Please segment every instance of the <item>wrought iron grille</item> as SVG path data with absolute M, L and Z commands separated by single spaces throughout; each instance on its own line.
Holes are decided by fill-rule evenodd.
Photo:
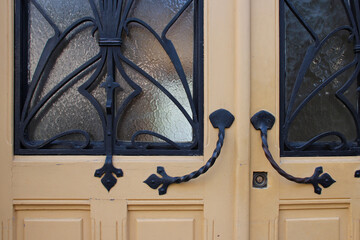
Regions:
M 307 1 L 299 0 L 281 0 L 280 5 L 280 69 L 281 77 L 280 81 L 281 131 L 281 156 L 350 155 L 360 155 L 359 87 L 360 83 L 359 75 L 360 67 L 359 63 L 360 57 L 360 3 L 356 0 L 311 0 Z
M 110 161 L 112 154 L 133 155 L 195 155 L 202 154 L 203 116 L 203 46 L 203 9 L 201 0 L 148 1 L 144 0 L 68 0 L 64 1 L 16 0 L 15 28 L 15 154 L 104 154 Z M 148 115 L 152 113 L 147 104 L 151 101 L 161 101 L 165 107 L 155 110 L 161 114 L 169 104 L 172 110 L 162 116 L 168 123 L 161 123 L 155 128 L 147 128 L 134 121 L 139 118 L 152 124 L 159 116 L 147 121 Z M 181 31 L 191 31 L 190 37 L 180 41 L 175 38 L 183 35 Z M 158 60 L 152 50 L 154 45 L 164 54 Z M 64 116 L 67 116 L 68 124 L 74 129 L 58 128 L 57 125 L 64 125 Z M 165 125 L 176 129 L 167 134 L 162 131 Z M 74 4 L 69 13 L 62 7 L 70 4 Z M 146 52 L 151 59 L 141 59 L 141 53 Z M 157 24 L 157 18 L 166 15 L 164 22 Z M 188 44 L 191 53 L 181 52 Z M 185 21 L 190 29 L 180 29 Z M 32 50 L 40 45 L 42 49 L 38 53 Z M 149 100 L 148 95 L 162 96 Z M 43 119 L 52 113 L 53 117 L 46 121 Z M 185 130 L 187 134 L 184 138 L 179 137 Z M 60 112 L 53 111 L 62 104 Z M 161 73 L 157 75 L 152 72 L 158 69 Z M 142 111 L 137 110 L 139 105 L 144 107 Z M 56 13 L 64 11 L 61 18 Z M 63 51 L 67 51 L 67 56 L 63 57 Z M 85 116 L 78 118 L 74 117 L 82 114 Z M 62 98 L 71 99 L 61 102 Z M 41 24 L 40 30 L 35 28 Z M 141 10 L 148 11 L 145 15 Z M 160 61 L 166 61 L 166 66 Z M 173 121 L 178 121 L 175 127 Z M 132 126 L 137 127 L 129 131 Z

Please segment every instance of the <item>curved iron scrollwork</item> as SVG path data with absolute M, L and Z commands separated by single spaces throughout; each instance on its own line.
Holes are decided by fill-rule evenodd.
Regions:
M 272 155 L 268 147 L 267 136 L 267 131 L 272 128 L 275 122 L 275 117 L 270 113 L 266 111 L 259 111 L 251 117 L 251 122 L 253 126 L 256 130 L 260 130 L 261 134 L 262 143 L 262 147 L 264 151 L 266 157 L 269 161 L 272 166 L 280 175 L 289 180 L 297 183 L 306 184 L 312 184 L 314 188 L 314 192 L 320 195 L 322 190 L 319 184 L 325 188 L 329 187 L 336 181 L 327 173 L 322 174 L 323 170 L 321 166 L 316 168 L 313 175 L 309 177 L 301 178 L 295 177 L 291 175 L 286 172 L 277 164 Z
M 114 167 L 112 159 L 113 154 L 129 149 L 136 149 L 143 150 L 164 148 L 183 151 L 188 150 L 199 149 L 201 131 L 201 104 L 198 103 L 199 93 L 192 93 L 183 67 L 180 58 L 174 45 L 167 37 L 168 31 L 193 2 L 197 6 L 197 0 L 187 0 L 164 28 L 160 35 L 149 25 L 143 20 L 136 18 L 130 18 L 129 14 L 136 0 L 88 0 L 93 16 L 81 18 L 73 23 L 64 30 L 59 28 L 40 4 L 35 0 L 29 0 L 28 4 L 32 4 L 52 28 L 54 35 L 48 39 L 44 47 L 30 83 L 25 94 L 19 97 L 19 102 L 23 102 L 21 111 L 16 117 L 19 128 L 17 135 L 19 142 L 17 150 L 27 149 L 26 154 L 37 154 L 36 149 L 45 149 L 44 153 L 65 153 L 58 149 L 75 149 L 72 153 L 78 154 L 77 149 L 82 153 L 87 149 L 92 149 L 94 144 L 91 140 L 90 134 L 85 131 L 76 129 L 63 132 L 46 140 L 35 141 L 29 138 L 29 126 L 32 120 L 43 110 L 45 105 L 51 105 L 53 98 L 69 87 L 69 83 L 76 81 L 77 77 L 92 68 L 90 78 L 78 88 L 78 92 L 88 100 L 95 109 L 100 118 L 103 129 L 104 140 L 93 152 L 107 155 L 103 168 L 96 170 L 95 176 L 101 178 L 102 183 L 108 191 L 117 183 L 116 177 L 124 176 L 122 170 Z M 142 92 L 142 88 L 131 79 L 126 72 L 124 65 L 131 68 L 160 90 L 167 98 L 184 116 L 192 128 L 193 141 L 185 143 L 177 143 L 159 133 L 148 130 L 141 130 L 134 133 L 130 142 L 119 142 L 116 135 L 118 122 L 131 102 Z M 191 111 L 186 110 L 176 97 L 157 80 L 146 71 L 122 54 L 123 38 L 129 35 L 132 30 L 128 27 L 135 24 L 147 30 L 161 46 L 169 58 L 181 83 Z M 38 101 L 34 103 L 34 96 L 40 87 L 43 76 L 52 58 L 56 58 L 67 37 L 79 30 L 85 23 L 87 28 L 92 28 L 93 38 L 97 32 L 97 40 L 99 47 L 99 53 L 81 65 L 58 83 Z M 116 82 L 115 72 L 119 72 L 124 81 L 132 88 L 132 91 L 119 106 L 115 106 L 116 98 L 115 91 L 122 91 L 120 84 Z M 101 77 L 104 71 L 106 75 L 105 81 L 100 85 L 106 90 L 106 106 L 102 106 L 99 102 L 91 93 L 91 89 Z M 136 137 L 140 135 L 149 135 L 162 141 L 160 143 L 144 142 L 137 142 Z M 70 135 L 82 136 L 83 141 L 66 141 L 61 140 Z M 197 33 L 195 38 L 200 42 L 201 34 Z M 18 1 L 18 6 L 26 3 Z M 195 14 L 201 20 L 201 14 Z M 17 41 L 23 41 L 19 36 Z M 200 53 L 194 53 L 197 57 Z M 20 80 L 19 85 L 24 84 Z M 32 153 L 29 149 L 33 149 Z
M 220 109 L 210 114 L 209 118 L 214 128 L 218 128 L 219 130 L 218 139 L 215 150 L 210 158 L 205 165 L 200 168 L 200 169 L 189 174 L 185 175 L 181 177 L 172 177 L 166 174 L 164 167 L 158 166 L 157 169 L 157 173 L 161 175 L 162 179 L 155 174 L 153 174 L 144 181 L 149 187 L 153 189 L 157 189 L 161 184 L 162 186 L 158 189 L 159 195 L 163 195 L 167 193 L 167 190 L 170 184 L 176 183 L 178 184 L 183 182 L 187 182 L 198 177 L 203 174 L 207 172 L 214 164 L 216 160 L 220 154 L 224 141 L 225 135 L 225 128 L 230 128 L 234 120 L 234 116 L 228 111 L 224 109 Z
M 303 16 L 304 12 L 297 8 L 303 1 L 283 0 L 282 11 L 282 18 L 285 18 L 284 5 L 288 10 L 297 20 L 307 34 L 311 42 L 299 64 L 299 69 L 296 69 L 297 73 L 295 81 L 292 83 L 285 84 L 286 72 L 282 73 L 282 100 L 283 108 L 282 112 L 281 129 L 282 154 L 303 155 L 304 151 L 312 151 L 317 155 L 359 154 L 360 140 L 360 123 L 358 103 L 359 97 L 356 101 L 350 100 L 346 93 L 355 82 L 359 88 L 359 83 L 358 79 L 360 70 L 360 37 L 359 33 L 360 29 L 360 5 L 358 0 L 341 0 L 343 10 L 346 14 L 349 24 L 337 27 L 323 37 L 312 27 L 312 23 L 307 20 L 307 16 Z M 334 130 L 324 131 L 315 135 L 307 140 L 297 142 L 294 140 L 289 140 L 289 129 L 299 115 L 318 94 L 328 86 L 334 83 L 339 76 L 344 76 L 344 73 L 351 71 L 350 77 L 346 77 L 344 83 L 339 81 L 341 86 L 337 88 L 334 96 L 343 106 L 352 118 L 356 129 L 356 139 L 349 141 L 344 133 Z M 353 43 L 353 48 L 354 56 L 352 60 L 337 69 L 324 78 L 319 79 L 320 83 L 310 90 L 307 96 L 303 98 L 299 98 L 300 94 L 300 90 L 304 85 L 306 81 L 306 75 L 319 54 L 336 34 L 348 34 L 348 41 Z M 285 72 L 285 31 L 284 20 L 282 20 L 282 49 L 282 68 Z M 290 86 L 292 87 L 289 96 L 285 97 L 284 89 Z M 339 3 L 330 3 L 341 7 L 340 0 Z M 298 40 L 294 35 L 295 46 Z M 319 20 L 322 16 L 318 14 Z M 328 142 L 329 136 L 332 140 Z M 329 121 L 327 118 L 323 121 Z M 284 101 L 288 101 L 286 105 Z M 296 1 L 298 5 L 294 4 Z M 325 25 L 326 23 L 320 23 Z

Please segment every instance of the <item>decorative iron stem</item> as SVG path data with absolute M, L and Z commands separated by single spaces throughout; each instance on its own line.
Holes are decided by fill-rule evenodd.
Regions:
M 322 174 L 324 169 L 321 166 L 316 168 L 313 175 L 309 177 L 301 178 L 295 177 L 291 175 L 286 172 L 277 164 L 272 155 L 268 147 L 267 136 L 267 131 L 272 128 L 275 122 L 275 117 L 270 113 L 266 111 L 259 111 L 251 117 L 251 122 L 255 129 L 261 131 L 262 147 L 266 157 L 269 161 L 272 166 L 280 175 L 289 180 L 297 183 L 304 184 L 312 184 L 314 188 L 314 192 L 320 195 L 322 190 L 319 184 L 325 188 L 330 186 L 336 181 L 327 173 Z
M 107 93 L 106 108 L 106 118 L 105 143 L 106 159 L 103 167 L 95 171 L 94 176 L 100 178 L 104 175 L 101 181 L 102 183 L 108 191 L 116 184 L 117 180 L 113 175 L 114 174 L 118 177 L 123 177 L 123 171 L 114 167 L 112 160 L 114 146 L 115 142 L 115 138 L 113 130 L 114 128 L 114 112 L 115 108 L 114 103 L 114 99 L 115 89 L 121 86 L 115 82 L 114 73 L 115 75 L 114 64 L 114 54 L 112 49 L 108 48 L 107 51 L 107 76 L 106 81 L 100 85 L 105 88 Z
M 185 175 L 181 177 L 174 177 L 168 176 L 163 166 L 157 166 L 157 173 L 161 175 L 162 179 L 155 174 L 153 174 L 144 181 L 147 185 L 153 189 L 157 189 L 161 185 L 163 186 L 158 189 L 159 195 L 163 195 L 167 193 L 167 189 L 171 184 L 176 183 L 178 184 L 183 182 L 187 182 L 198 177 L 203 174 L 207 172 L 214 164 L 216 160 L 220 154 L 224 141 L 225 135 L 225 128 L 229 128 L 232 124 L 235 118 L 230 112 L 224 109 L 220 109 L 210 114 L 209 118 L 214 128 L 218 128 L 219 130 L 218 139 L 215 150 L 210 158 L 205 165 L 200 168 L 200 169 L 189 174 Z

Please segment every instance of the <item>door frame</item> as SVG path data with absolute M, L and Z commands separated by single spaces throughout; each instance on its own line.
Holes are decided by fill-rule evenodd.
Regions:
M 14 6 L 12 1 L 0 1 L 0 30 L 2 33 L 0 37 L 0 54 L 2 58 L 0 69 L 1 73 L 1 77 L 0 81 L 2 86 L 0 99 L 1 102 L 0 107 L 2 114 L 0 121 L 0 132 L 2 133 L 0 137 L 0 150 L 1 154 L 0 169 L 0 239 L 12 239 L 13 235 L 13 215 L 12 192 L 12 183 L 11 178 L 12 174 L 13 144 L 13 91 L 14 47 L 13 27 L 14 25 Z

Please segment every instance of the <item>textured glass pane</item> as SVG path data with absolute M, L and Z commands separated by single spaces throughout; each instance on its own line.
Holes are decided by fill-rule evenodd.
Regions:
M 142 20 L 152 27 L 158 34 L 161 34 L 165 27 L 184 5 L 188 0 L 136 0 L 129 16 L 138 18 Z M 193 14 L 189 15 L 185 14 L 188 19 L 192 25 Z M 191 8 L 187 11 L 193 11 L 193 7 L 189 7 Z M 182 21 L 181 24 L 187 24 L 186 22 Z
M 43 8 L 39 11 L 35 4 L 29 4 L 29 25 L 30 31 L 29 36 L 30 40 L 29 53 L 29 83 L 38 80 L 38 84 L 31 101 L 30 110 L 34 109 L 49 93 L 55 89 L 58 84 L 68 78 L 84 64 L 99 53 L 99 47 L 96 39 L 92 34 L 93 25 L 88 22 L 81 24 L 70 31 L 61 41 L 47 62 L 43 63 L 39 62 L 41 56 L 45 51 L 47 42 L 54 36 L 55 32 L 48 20 L 44 16 L 44 14 L 54 22 L 61 32 L 65 32 L 70 25 L 75 21 L 85 16 L 91 16 L 91 10 L 87 7 L 82 7 L 82 5 L 88 6 L 88 1 L 69 0 L 63 5 L 56 1 L 40 1 L 36 1 Z M 98 115 L 95 109 L 86 98 L 81 95 L 78 91 L 78 87 L 90 77 L 89 73 L 91 66 L 87 66 L 80 71 L 80 75 L 77 75 L 73 78 L 69 79 L 69 83 L 58 90 L 55 95 L 51 96 L 49 102 L 39 111 L 31 122 L 29 136 L 30 140 L 45 140 L 63 132 L 70 130 L 84 130 L 90 134 L 92 140 L 103 140 L 103 133 L 101 123 Z M 44 70 L 39 79 L 33 79 L 36 67 L 40 69 L 44 65 Z M 81 140 L 84 138 L 75 135 L 69 136 L 66 139 Z M 42 15 L 40 11 L 44 11 Z
M 199 130 L 198 102 L 198 94 L 194 92 L 194 78 L 195 34 L 195 1 L 176 0 L 28 0 L 26 9 L 28 14 L 27 43 L 27 86 L 23 87 L 24 94 L 19 101 L 24 103 L 19 122 L 21 143 L 27 148 L 60 148 L 66 144 L 71 147 L 90 148 L 105 145 L 106 152 L 141 147 L 145 145 L 131 145 L 129 141 L 162 143 L 167 142 L 166 149 L 176 148 L 189 150 L 191 144 L 176 144 L 172 143 L 197 143 Z M 72 141 L 84 141 L 88 133 L 91 141 L 104 141 L 104 143 L 94 143 L 79 146 Z M 49 140 L 50 145 L 45 144 Z
M 285 93 L 286 103 L 285 107 L 288 108 L 288 104 L 290 100 L 291 94 L 294 87 L 295 81 L 302 63 L 302 59 L 304 59 L 306 53 L 308 48 L 313 42 L 312 38 L 291 11 L 286 7 L 285 8 L 285 57 L 285 72 L 286 76 L 285 87 Z M 298 101 L 304 100 L 304 96 L 299 96 L 298 94 L 297 99 L 302 98 Z
M 176 142 L 188 142 L 192 140 L 192 127 L 181 112 L 169 98 L 145 78 L 129 68 L 127 68 L 127 72 L 130 77 L 137 80 L 136 82 L 140 85 L 143 91 L 131 104 L 126 112 L 122 116 L 118 124 L 118 139 L 125 141 L 129 141 L 135 132 L 142 130 L 149 130 L 162 135 Z M 176 82 L 169 81 L 168 83 L 164 82 L 164 87 L 171 90 L 174 94 L 175 97 L 183 102 L 187 102 L 187 98 L 183 95 L 181 84 L 173 84 Z M 155 137 L 148 135 L 141 135 L 136 138 L 137 141 L 156 142 L 161 142 L 161 140 Z M 190 112 L 189 108 L 185 109 Z
M 33 4 L 30 4 L 29 13 L 29 26 L 30 30 L 29 37 L 29 59 L 28 68 L 29 72 L 28 81 L 31 82 L 32 78 L 41 55 L 41 53 L 49 38 L 54 35 L 54 31 L 46 20 L 36 8 Z
M 54 24 L 58 27 L 60 31 L 64 31 L 68 27 L 76 21 L 84 17 L 94 16 L 92 10 L 88 0 L 60 0 L 62 1 L 56 0 L 31 0 L 38 3 L 45 11 Z
M 289 2 L 291 2 L 297 10 L 304 20 L 318 35 L 320 39 L 324 38 L 325 36 L 338 27 L 349 24 L 344 7 L 341 1 L 335 0 L 293 0 Z
M 174 45 L 176 49 L 185 72 L 187 80 L 189 85 L 192 86 L 193 83 L 193 66 L 194 60 L 193 62 L 194 50 L 194 7 L 192 3 L 183 14 L 179 18 L 169 30 L 167 37 L 171 40 Z M 185 2 L 184 0 L 180 2 Z M 192 91 L 192 87 L 190 88 Z
M 97 43 L 95 38 L 91 34 L 91 27 L 88 27 L 85 23 L 76 29 L 66 38 L 61 42 L 59 46 L 53 55 L 46 64 L 44 73 L 42 75 L 40 81 L 40 86 L 37 88 L 38 90 L 34 97 L 33 101 L 36 102 L 40 100 L 57 84 L 92 58 L 96 56 L 99 52 L 99 47 Z
M 94 71 L 94 67 L 91 67 L 77 78 L 75 78 L 73 82 L 64 87 L 59 93 L 52 97 L 48 104 L 42 107 L 40 112 L 35 117 L 30 124 L 29 129 L 30 129 L 29 136 L 31 140 L 46 140 L 58 134 L 71 130 L 82 130 L 86 132 L 90 135 L 91 140 L 99 141 L 103 140 L 103 130 L 99 116 L 95 109 L 88 100 L 78 92 L 78 88 L 87 80 Z M 76 140 L 80 141 L 85 139 L 83 137 L 74 134 L 61 139 Z
M 131 140 L 132 135 L 138 131 L 145 130 L 153 131 L 166 137 L 176 142 L 187 142 L 192 141 L 193 136 L 192 127 L 178 108 L 163 92 L 146 78 L 143 77 L 138 73 L 127 68 L 127 72 L 131 79 L 137 83 L 142 89 L 142 93 L 132 102 L 130 106 L 122 116 L 118 125 L 118 139 L 125 141 Z M 123 52 L 126 57 L 142 69 L 165 88 L 183 106 L 190 116 L 192 116 L 189 101 L 180 78 L 174 66 L 174 62 L 169 57 L 163 47 L 155 37 L 145 28 L 139 25 L 134 24 L 129 27 L 130 34 L 124 38 Z M 194 21 L 193 17 L 194 11 L 192 3 L 170 29 L 167 35 L 168 39 L 172 40 L 175 48 L 180 59 L 186 78 L 186 84 L 189 89 L 192 97 L 193 81 L 193 46 L 194 36 L 193 31 Z M 167 25 L 186 1 L 149 1 L 141 0 L 136 3 L 132 16 L 145 21 L 155 29 L 160 34 Z M 147 135 L 141 135 L 135 140 L 144 141 L 157 142 L 163 140 Z M 125 92 L 119 92 L 119 99 L 124 99 L 126 95 L 126 89 L 130 89 L 125 87 Z
M 326 132 L 338 132 L 344 135 L 348 141 L 353 141 L 356 137 L 356 124 L 351 114 L 349 106 L 357 111 L 357 85 L 356 80 L 345 90 L 344 95 L 350 106 L 340 100 L 338 95 L 340 90 L 352 77 L 355 67 L 347 67 L 354 61 L 355 55 L 353 50 L 354 44 L 350 37 L 350 32 L 346 30 L 333 31 L 340 27 L 350 25 L 344 5 L 339 2 L 330 0 L 291 0 L 289 5 L 285 4 L 284 12 L 285 34 L 285 94 L 285 126 L 286 140 L 293 142 L 305 142 Z M 340 141 L 336 136 L 321 138 L 316 142 L 333 141 Z M 295 16 L 294 12 L 299 14 L 299 19 Z M 291 12 L 291 8 L 296 9 Z

